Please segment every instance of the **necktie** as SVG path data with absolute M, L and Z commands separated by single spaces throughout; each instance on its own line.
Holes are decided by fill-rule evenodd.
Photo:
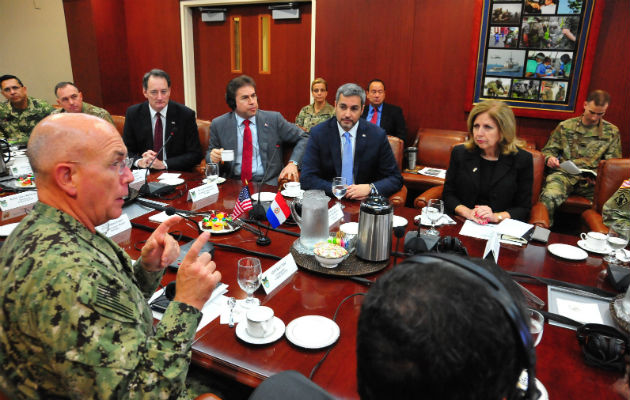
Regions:
M 251 181 L 252 175 L 252 157 L 253 153 L 252 138 L 252 134 L 251 130 L 249 126 L 252 121 L 246 120 L 242 123 L 244 124 L 243 147 L 242 154 L 241 177 L 242 182 Z
M 370 122 L 374 124 L 377 124 L 378 120 L 378 110 L 377 108 L 373 108 L 373 114 L 371 119 Z
M 161 113 L 156 113 L 156 121 L 155 125 L 153 147 L 153 151 L 157 153 L 162 148 L 163 142 L 163 130 L 161 117 Z M 158 160 L 163 160 L 162 151 L 157 156 Z
M 353 185 L 353 154 L 352 143 L 350 139 L 350 132 L 344 132 L 344 143 L 342 161 L 342 172 L 341 176 L 345 178 L 347 185 Z

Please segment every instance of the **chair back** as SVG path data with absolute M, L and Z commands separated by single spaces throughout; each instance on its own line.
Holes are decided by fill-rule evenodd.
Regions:
M 630 177 L 630 159 L 624 158 L 613 158 L 615 159 L 602 160 L 599 162 L 596 182 L 594 191 L 593 208 L 597 213 L 601 214 L 603 206 L 606 202 L 619 188 L 622 182 Z
M 387 135 L 388 139 L 397 164 L 400 170 L 402 171 L 402 167 L 404 147 L 404 141 L 398 137 Z
M 201 146 L 203 151 L 204 157 L 207 152 L 209 146 L 210 132 L 210 128 L 211 122 L 207 120 L 197 119 L 196 121 L 198 129 L 198 133 Z
M 469 135 L 467 131 L 444 130 L 440 129 L 422 128 L 417 131 L 418 145 L 417 165 L 420 165 L 444 169 L 448 169 L 452 147 L 463 143 L 467 140 Z
M 538 202 L 544 179 L 545 157 L 540 151 L 527 147 L 523 149 L 532 154 L 533 162 L 533 171 L 532 194 L 532 206 Z
M 115 115 L 111 115 L 112 119 L 116 128 L 121 136 L 123 135 L 124 129 L 125 120 L 125 116 Z

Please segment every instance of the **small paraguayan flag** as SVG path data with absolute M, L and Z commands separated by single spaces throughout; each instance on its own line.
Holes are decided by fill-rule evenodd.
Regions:
M 266 216 L 272 227 L 275 228 L 280 225 L 287 219 L 291 212 L 286 202 L 281 194 L 277 193 L 274 199 L 266 213 Z

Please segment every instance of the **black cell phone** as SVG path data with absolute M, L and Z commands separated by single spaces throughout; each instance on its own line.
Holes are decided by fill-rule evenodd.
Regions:
M 547 243 L 550 234 L 550 230 L 543 228 L 539 226 L 535 226 L 534 230 L 531 236 L 531 239 L 535 241 L 543 243 Z
M 163 294 L 150 303 L 150 307 L 155 311 L 163 313 L 165 312 L 167 308 L 171 301 Z

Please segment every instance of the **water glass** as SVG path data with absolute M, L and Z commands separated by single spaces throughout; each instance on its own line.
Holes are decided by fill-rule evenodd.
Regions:
M 246 257 L 238 260 L 237 281 L 242 290 L 247 293 L 247 297 L 243 304 L 244 308 L 248 308 L 259 305 L 259 300 L 253 297 L 254 290 L 257 290 L 261 283 L 261 264 L 259 259 L 252 257 Z
M 435 223 L 442 217 L 444 209 L 444 205 L 442 199 L 430 199 L 426 208 L 425 209 L 427 216 L 431 222 L 431 229 L 427 233 L 427 234 L 439 236 L 439 232 L 435 227 Z
M 211 162 L 212 163 L 207 163 L 205 170 L 206 181 L 207 183 L 211 183 L 215 182 L 218 178 L 219 174 L 219 165 Z
M 630 239 L 630 226 L 626 225 L 619 221 L 617 221 L 610 226 L 608 234 L 606 239 L 609 246 L 611 250 L 610 254 L 603 259 L 610 264 L 617 262 L 616 255 L 617 250 L 622 249 L 627 245 Z
M 529 310 L 530 324 L 529 328 L 532 339 L 534 346 L 537 346 L 540 342 L 542 338 L 544 326 L 544 319 L 543 315 L 539 312 L 535 310 Z
M 332 189 L 333 195 L 337 198 L 337 202 L 341 208 L 344 208 L 340 201 L 345 195 L 347 191 L 347 182 L 345 177 L 335 177 L 332 181 Z

